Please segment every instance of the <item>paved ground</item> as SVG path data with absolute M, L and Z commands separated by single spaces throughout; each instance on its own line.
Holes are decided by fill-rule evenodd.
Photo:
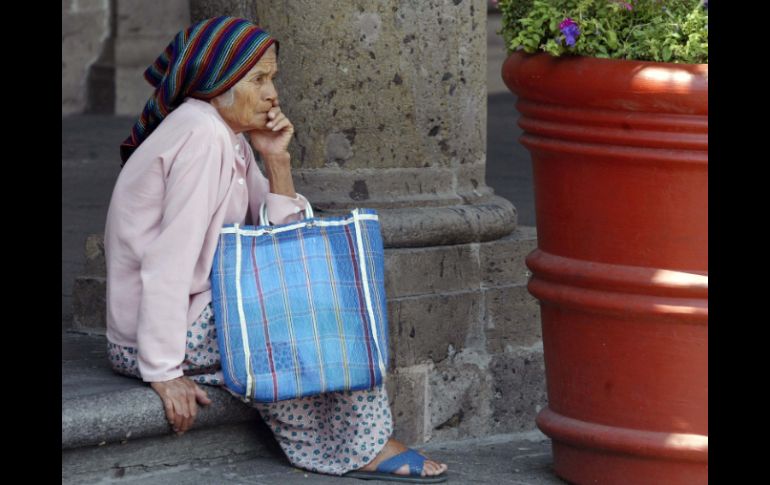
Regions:
M 446 483 L 456 485 L 563 485 L 568 483 L 555 476 L 550 469 L 551 463 L 550 442 L 526 440 L 514 435 L 497 435 L 491 438 L 459 441 L 417 447 L 419 451 L 447 464 L 449 478 Z M 203 483 L 218 483 L 258 485 L 341 484 L 366 485 L 390 484 L 395 482 L 376 480 L 365 481 L 318 474 L 291 467 L 283 456 L 264 457 L 235 462 L 225 459 L 209 462 L 200 462 L 148 471 L 129 470 L 124 468 L 116 469 L 114 479 L 102 479 L 97 483 L 124 483 L 168 485 L 197 485 Z

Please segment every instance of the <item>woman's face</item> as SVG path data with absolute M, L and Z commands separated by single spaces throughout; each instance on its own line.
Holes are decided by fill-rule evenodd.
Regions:
M 274 45 L 271 45 L 258 62 L 242 79 L 231 88 L 232 94 L 225 93 L 212 99 L 212 104 L 235 133 L 260 129 L 266 129 L 267 113 L 271 108 L 278 105 L 278 94 L 273 82 L 277 72 L 277 58 Z M 227 98 L 232 95 L 232 104 Z

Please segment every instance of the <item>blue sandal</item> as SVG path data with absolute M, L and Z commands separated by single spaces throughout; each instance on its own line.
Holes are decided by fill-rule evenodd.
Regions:
M 420 483 L 437 483 L 446 481 L 448 479 L 446 472 L 432 476 L 420 476 L 426 458 L 415 450 L 410 447 L 408 450 L 393 456 L 382 462 L 377 466 L 376 471 L 362 471 L 356 470 L 348 472 L 342 475 L 344 477 L 349 477 L 367 480 L 384 480 L 401 482 Z M 410 474 L 407 476 L 393 473 L 405 464 L 409 464 Z

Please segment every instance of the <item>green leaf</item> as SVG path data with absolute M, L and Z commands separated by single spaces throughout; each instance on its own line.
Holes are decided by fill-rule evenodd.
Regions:
M 532 49 L 536 49 L 538 46 L 538 42 L 536 39 L 528 38 L 523 41 L 524 46 Z
M 558 19 L 553 19 L 549 25 L 550 31 L 554 32 L 557 31 L 559 23 L 560 23 Z

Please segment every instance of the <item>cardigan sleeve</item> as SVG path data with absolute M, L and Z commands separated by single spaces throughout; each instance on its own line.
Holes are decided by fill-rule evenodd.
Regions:
M 184 375 L 181 366 L 185 356 L 188 322 L 189 293 L 193 276 L 216 205 L 219 181 L 222 171 L 222 154 L 212 137 L 203 132 L 192 133 L 171 161 L 166 177 L 162 216 L 159 233 L 147 247 L 141 258 L 141 295 L 137 333 L 138 354 L 137 361 L 142 378 L 145 382 L 166 381 Z
M 259 220 L 259 212 L 260 206 L 264 201 L 267 206 L 268 218 L 272 224 L 277 225 L 299 221 L 303 215 L 299 213 L 311 205 L 303 195 L 297 193 L 294 198 L 281 194 L 271 193 L 268 178 L 262 173 L 257 164 L 251 148 L 244 138 L 242 142 L 246 147 L 247 178 L 249 182 L 249 209 L 250 219 L 246 223 L 253 224 L 264 224 Z

